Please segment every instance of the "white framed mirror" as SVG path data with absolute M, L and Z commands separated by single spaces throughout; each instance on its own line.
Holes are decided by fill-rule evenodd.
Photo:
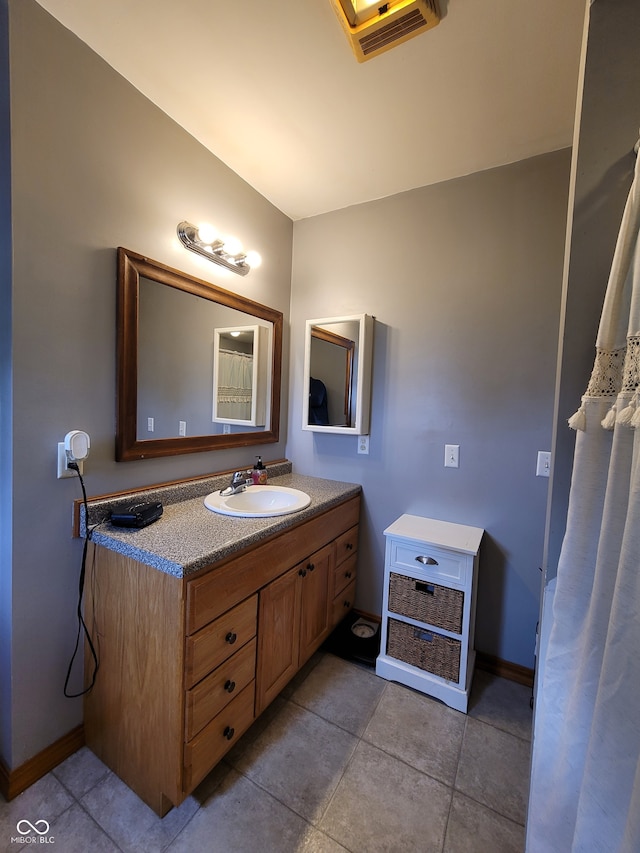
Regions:
M 368 435 L 369 427 L 374 317 L 364 314 L 306 320 L 303 389 L 303 405 L 302 428 L 309 431 L 342 434 Z
M 270 353 L 270 328 L 256 324 L 248 326 L 238 326 L 214 329 L 213 382 L 213 405 L 212 420 L 216 423 L 263 427 L 267 423 L 268 368 Z

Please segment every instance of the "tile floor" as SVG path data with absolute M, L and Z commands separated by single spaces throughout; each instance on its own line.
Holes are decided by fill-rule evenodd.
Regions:
M 524 848 L 524 824 L 528 787 L 531 715 L 528 688 L 476 671 L 468 716 L 428 697 L 377 677 L 373 670 L 320 651 L 189 798 L 161 820 L 84 747 L 9 804 L 0 797 L 0 852 L 5 853 L 27 847 L 15 841 L 18 821 L 49 822 L 47 838 L 57 853 L 192 853 L 338 853 L 345 850 L 354 853 L 521 853 Z

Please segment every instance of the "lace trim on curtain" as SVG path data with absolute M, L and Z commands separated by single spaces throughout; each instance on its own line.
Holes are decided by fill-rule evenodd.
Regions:
M 585 399 L 616 399 L 622 386 L 624 365 L 627 347 L 611 350 L 596 347 L 596 354 L 591 377 L 580 407 L 568 420 L 569 427 L 576 430 L 586 431 L 586 416 Z M 607 429 L 613 429 L 617 415 L 615 401 L 610 411 L 602 422 L 602 426 Z
M 597 347 L 593 370 L 585 396 L 590 397 L 616 397 L 622 386 L 623 369 L 627 347 L 615 350 L 605 350 Z
M 251 388 L 246 389 L 226 386 L 222 387 L 219 387 L 218 396 L 218 401 L 224 403 L 251 403 Z
M 640 334 L 628 337 L 627 350 L 624 367 L 624 371 L 621 390 L 624 392 L 635 392 L 638 388 L 640 384 Z
M 601 424 L 606 430 L 613 430 L 616 424 L 636 428 L 640 428 L 640 333 L 628 338 L 626 348 L 610 351 L 597 348 L 593 371 L 583 402 L 578 411 L 568 421 L 570 428 L 582 430 L 586 429 L 586 414 L 584 400 L 588 398 L 596 398 L 600 399 L 615 398 L 613 404 Z M 619 393 L 625 396 L 628 401 L 622 410 L 618 411 Z

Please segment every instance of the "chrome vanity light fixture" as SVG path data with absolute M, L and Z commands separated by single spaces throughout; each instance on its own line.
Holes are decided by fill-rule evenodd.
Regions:
M 244 277 L 251 269 L 261 265 L 261 256 L 255 251 L 244 252 L 239 241 L 235 238 L 219 236 L 212 226 L 205 224 L 195 226 L 185 220 L 177 225 L 177 233 L 180 240 L 186 248 Z

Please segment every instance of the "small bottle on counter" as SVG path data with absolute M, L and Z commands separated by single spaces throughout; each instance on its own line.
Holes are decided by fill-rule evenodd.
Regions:
M 252 471 L 252 479 L 254 484 L 260 484 L 262 485 L 267 484 L 268 479 L 267 470 L 262 461 L 261 456 L 256 456 L 256 462 Z

